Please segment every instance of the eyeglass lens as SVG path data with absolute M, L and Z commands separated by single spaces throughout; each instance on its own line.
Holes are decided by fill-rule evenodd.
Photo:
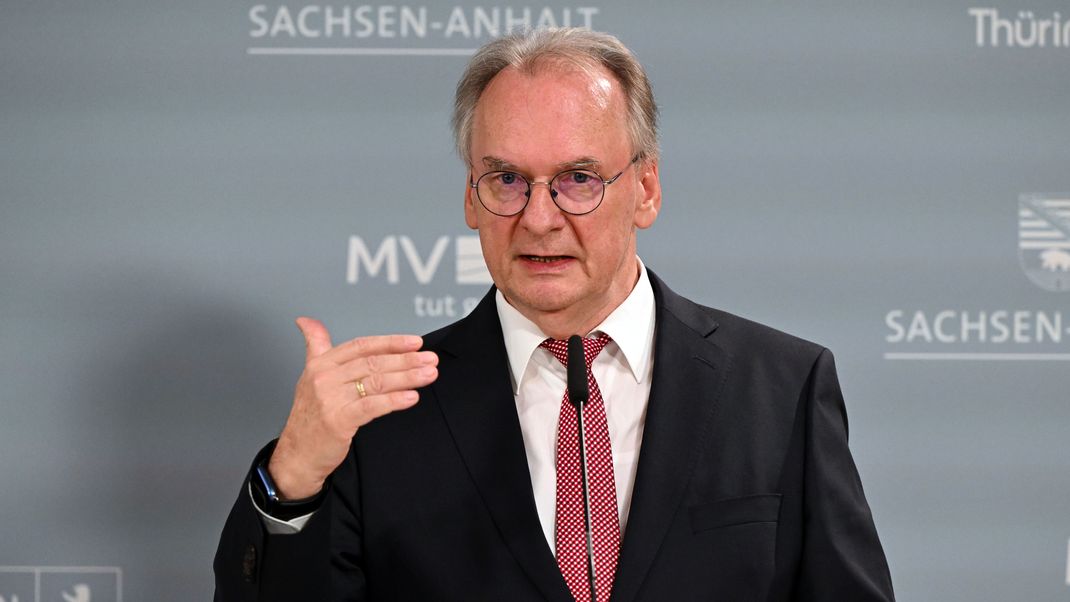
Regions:
M 562 210 L 572 213 L 584 213 L 590 211 L 602 198 L 604 183 L 595 173 L 579 170 L 561 172 L 551 180 L 549 185 L 553 199 Z M 489 172 L 478 180 L 477 190 L 480 200 L 496 213 L 506 215 L 520 212 L 526 204 L 531 192 L 530 184 L 522 175 L 512 172 Z

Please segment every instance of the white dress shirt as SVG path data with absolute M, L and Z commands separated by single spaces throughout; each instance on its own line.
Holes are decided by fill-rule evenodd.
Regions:
M 653 292 L 644 266 L 639 262 L 640 276 L 629 296 L 600 324 L 590 334 L 605 333 L 612 339 L 594 361 L 591 370 L 603 396 L 612 451 L 618 510 L 622 537 L 626 527 L 644 426 L 652 372 L 655 311 Z M 510 366 L 514 393 L 539 520 L 550 549 L 555 550 L 556 456 L 559 416 L 567 379 L 566 367 L 540 345 L 547 337 L 536 325 L 507 303 L 499 290 L 496 300 Z
M 612 339 L 593 362 L 591 370 L 603 396 L 612 451 L 618 510 L 622 539 L 626 527 L 643 433 L 653 367 L 653 344 L 655 320 L 654 296 L 645 267 L 638 258 L 639 278 L 628 297 L 600 324 L 587 335 L 606 334 Z M 555 550 L 556 464 L 557 433 L 560 409 L 566 386 L 566 368 L 547 350 L 539 346 L 548 336 L 506 301 L 499 290 L 496 295 L 496 305 L 504 336 L 514 394 L 539 520 L 550 549 Z M 275 534 L 297 533 L 301 530 L 312 514 L 285 521 L 269 516 L 258 507 L 267 532 Z

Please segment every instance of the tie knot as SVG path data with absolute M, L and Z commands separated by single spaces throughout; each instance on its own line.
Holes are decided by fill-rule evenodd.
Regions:
M 589 370 L 596 356 L 601 352 L 611 339 L 608 335 L 603 333 L 593 338 L 582 338 L 584 350 L 586 368 Z M 558 361 L 567 366 L 567 341 L 548 338 L 539 345 L 548 350 L 555 356 Z

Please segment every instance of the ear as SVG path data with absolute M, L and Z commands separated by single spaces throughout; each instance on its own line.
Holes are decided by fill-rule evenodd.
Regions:
M 478 202 L 475 189 L 471 185 L 471 174 L 469 173 L 466 178 L 465 188 L 464 205 L 465 221 L 468 227 L 474 230 L 478 229 L 477 214 L 477 209 L 476 205 Z
M 658 169 L 658 164 L 656 160 L 645 160 L 637 164 L 637 170 L 639 170 L 638 187 L 637 193 L 638 197 L 638 202 L 635 209 L 634 222 L 635 226 L 640 229 L 646 229 L 654 224 L 661 206 L 661 190 Z

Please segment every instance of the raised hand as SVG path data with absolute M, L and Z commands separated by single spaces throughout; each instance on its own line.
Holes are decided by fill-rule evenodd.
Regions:
M 420 352 L 422 337 L 411 335 L 394 335 L 361 337 L 333 346 L 327 328 L 317 320 L 302 316 L 296 322 L 306 341 L 306 364 L 296 387 L 293 407 L 267 467 L 283 499 L 300 499 L 312 496 L 321 490 L 326 479 L 347 455 L 352 440 L 360 427 L 385 414 L 413 406 L 418 400 L 417 389 L 437 379 L 437 355 L 432 352 Z

